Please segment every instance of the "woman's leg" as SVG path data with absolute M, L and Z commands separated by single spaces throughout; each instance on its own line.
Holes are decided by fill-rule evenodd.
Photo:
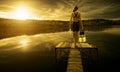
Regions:
M 73 32 L 73 37 L 74 45 L 76 45 L 76 32 Z
M 73 33 L 74 44 L 76 47 L 76 43 L 78 43 L 78 32 L 76 31 L 74 32 Z
M 78 33 L 76 30 L 75 35 L 75 46 L 77 42 L 78 44 L 78 36 L 79 38 Z
M 79 36 L 78 32 L 76 32 L 76 41 L 78 44 L 78 40 Z

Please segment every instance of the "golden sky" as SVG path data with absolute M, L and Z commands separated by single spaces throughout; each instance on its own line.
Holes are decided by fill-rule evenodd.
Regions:
M 69 20 L 70 18 L 70 16 L 75 5 L 77 5 L 79 8 L 80 13 L 81 11 L 82 19 L 93 19 L 97 18 L 98 19 L 102 18 L 107 19 L 120 19 L 120 1 L 118 0 L 0 0 L 0 16 L 1 18 L 5 18 L 22 19 L 31 19 L 54 20 Z

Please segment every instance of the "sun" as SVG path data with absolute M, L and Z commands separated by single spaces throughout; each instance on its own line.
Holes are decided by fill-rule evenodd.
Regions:
M 23 20 L 33 19 L 34 20 L 42 20 L 44 18 L 40 16 L 32 11 L 32 9 L 28 6 L 16 6 L 16 8 L 12 11 L 11 16 L 12 19 Z
M 30 16 L 29 10 L 28 12 L 27 8 L 23 7 L 18 7 L 13 14 L 15 19 L 17 19 L 24 20 L 29 19 L 29 14 Z

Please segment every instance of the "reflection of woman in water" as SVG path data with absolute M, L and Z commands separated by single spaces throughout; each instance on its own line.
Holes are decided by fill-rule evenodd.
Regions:
M 79 33 L 78 33 L 80 29 L 83 30 L 83 27 L 81 19 L 81 15 L 78 11 L 78 7 L 76 6 L 75 6 L 71 15 L 70 21 L 71 25 L 70 25 L 72 32 L 73 30 L 73 35 L 75 47 L 76 47 L 76 42 L 77 44 L 78 40 Z

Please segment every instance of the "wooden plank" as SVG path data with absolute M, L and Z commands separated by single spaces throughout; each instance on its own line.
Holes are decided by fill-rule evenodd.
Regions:
M 72 43 L 70 44 L 71 48 L 75 48 L 74 45 L 74 43 Z
M 88 43 L 77 43 L 77 47 L 78 46 L 77 48 L 95 48 L 94 46 Z
M 68 42 L 61 42 L 54 48 L 70 48 L 70 43 Z
M 60 42 L 55 48 L 57 48 L 61 47 L 64 42 Z
M 83 48 L 93 48 L 93 46 L 87 43 L 79 43 L 82 49 Z
M 78 46 L 76 48 L 95 48 L 94 46 L 88 43 L 77 43 L 76 45 Z M 71 48 L 75 48 L 74 46 L 74 43 L 72 43 L 70 44 Z
M 64 46 L 63 44 L 62 48 L 70 48 L 70 44 L 68 42 L 64 42 Z
M 97 49 L 98 48 L 88 43 L 77 43 L 77 48 L 76 46 L 77 50 L 79 47 L 80 49 L 85 48 L 93 48 Z M 74 50 L 75 46 L 74 48 L 74 43 L 67 42 L 63 42 L 63 44 L 59 47 L 57 48 L 73 48 Z
M 62 44 L 61 48 L 65 48 L 66 46 L 66 42 L 62 42 L 64 43 Z
M 83 60 L 79 59 L 80 57 L 81 56 L 77 57 L 69 57 L 68 62 L 79 62 Z
M 74 43 L 65 42 L 61 42 L 54 48 L 75 48 L 74 45 Z M 77 43 L 77 47 L 78 46 L 77 48 L 95 48 L 96 47 L 88 43 Z
M 67 72 L 83 72 L 82 60 L 80 55 L 80 51 L 76 49 L 71 49 L 70 52 L 68 62 L 67 68 Z

